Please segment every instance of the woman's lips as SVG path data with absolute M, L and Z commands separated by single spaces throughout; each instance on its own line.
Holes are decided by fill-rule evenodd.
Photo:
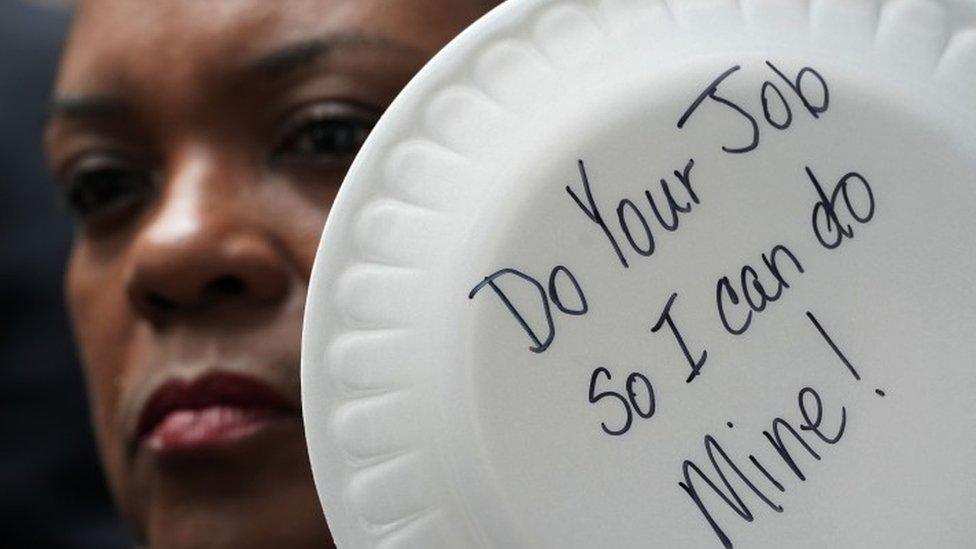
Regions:
M 156 390 L 143 409 L 138 423 L 137 442 L 153 451 L 162 453 L 195 451 L 225 446 L 252 436 L 270 424 L 287 416 L 296 416 L 297 412 L 287 399 L 266 383 L 244 375 L 225 373 L 212 373 L 193 381 L 171 381 Z

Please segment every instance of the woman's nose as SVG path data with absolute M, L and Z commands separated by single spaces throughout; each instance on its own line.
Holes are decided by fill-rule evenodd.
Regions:
M 173 183 L 156 213 L 140 230 L 132 243 L 127 284 L 129 297 L 138 313 L 154 323 L 163 323 L 178 317 L 222 311 L 237 318 L 251 311 L 263 311 L 281 302 L 288 293 L 291 278 L 285 254 L 269 230 L 259 222 L 252 211 L 237 211 L 248 204 L 235 205 L 233 189 L 227 189 L 226 196 L 221 196 L 220 188 L 207 188 L 206 180 L 199 179 Z

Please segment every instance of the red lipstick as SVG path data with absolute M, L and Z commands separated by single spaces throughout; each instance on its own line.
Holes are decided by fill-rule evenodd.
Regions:
M 213 373 L 192 381 L 171 381 L 156 390 L 142 410 L 137 427 L 137 441 L 152 450 L 163 453 L 200 450 L 228 445 L 253 435 L 271 423 L 284 417 L 298 414 L 286 398 L 268 384 L 248 376 L 226 373 Z

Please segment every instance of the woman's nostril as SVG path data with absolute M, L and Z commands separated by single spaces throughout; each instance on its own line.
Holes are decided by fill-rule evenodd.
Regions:
M 146 300 L 152 308 L 162 312 L 167 312 L 175 309 L 177 305 L 174 301 L 154 292 L 149 292 L 146 296 Z
M 245 282 L 241 278 L 230 275 L 226 275 L 215 278 L 202 287 L 199 292 L 192 292 L 186 295 L 181 295 L 177 292 L 169 295 L 155 291 L 149 291 L 144 295 L 145 303 L 157 313 L 166 314 L 185 309 L 194 309 L 223 299 L 243 296 L 247 290 Z
M 208 284 L 205 290 L 205 294 L 212 296 L 239 296 L 244 294 L 246 289 L 244 281 L 240 278 L 235 276 L 226 275 L 217 278 Z

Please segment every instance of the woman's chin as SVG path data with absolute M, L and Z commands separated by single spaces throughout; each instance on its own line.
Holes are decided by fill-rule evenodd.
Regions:
M 246 436 L 237 436 L 214 443 L 174 447 L 161 452 L 142 444 L 135 457 L 135 491 L 140 494 L 147 541 L 150 547 L 170 548 L 195 547 L 233 548 L 268 547 L 331 547 L 331 542 L 312 481 L 300 420 L 279 417 L 249 431 Z

